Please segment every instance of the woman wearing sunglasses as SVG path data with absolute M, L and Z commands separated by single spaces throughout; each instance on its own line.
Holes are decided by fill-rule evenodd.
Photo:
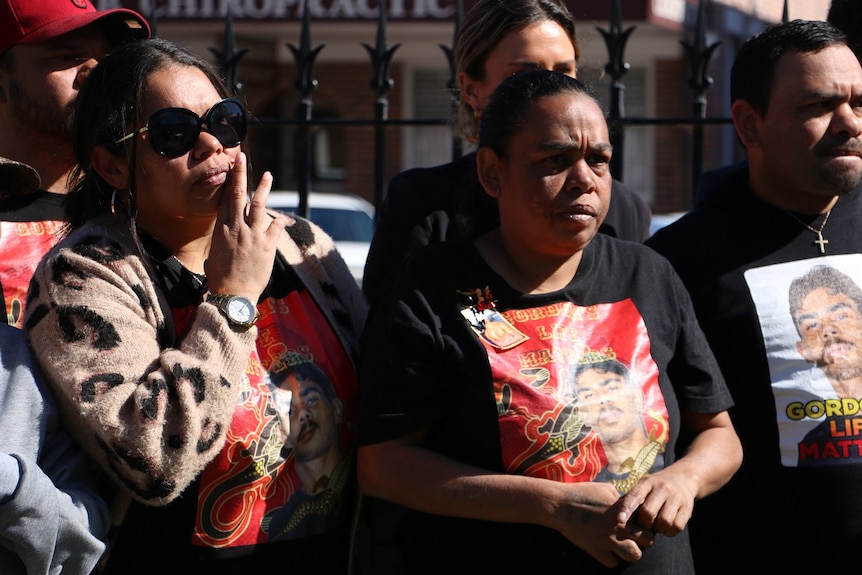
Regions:
M 231 98 L 212 66 L 167 41 L 154 39 L 116 49 L 91 72 L 78 97 L 74 135 L 79 170 L 66 207 L 74 229 L 41 263 L 33 279 L 25 325 L 39 363 L 77 437 L 112 481 L 115 501 L 130 500 L 105 562 L 105 573 L 264 573 L 278 567 L 325 573 L 348 572 L 349 515 L 356 495 L 352 453 L 357 383 L 355 364 L 365 310 L 362 295 L 328 236 L 309 221 L 268 212 L 265 207 L 272 179 L 266 172 L 251 194 L 247 194 L 248 161 L 241 149 L 247 126 L 246 110 L 241 101 Z M 333 383 L 330 397 L 288 399 L 290 418 L 280 419 L 273 391 L 288 369 L 310 363 Z M 344 456 L 340 461 L 321 458 L 337 440 Z M 289 510 L 277 534 L 268 529 L 273 515 Z

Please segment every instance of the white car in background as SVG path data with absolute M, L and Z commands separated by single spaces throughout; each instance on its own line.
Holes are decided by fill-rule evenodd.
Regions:
M 688 212 L 681 211 L 680 212 L 676 212 L 657 214 L 652 214 L 650 225 L 650 236 L 664 227 L 674 222 Z
M 308 200 L 308 219 L 317 224 L 332 237 L 339 251 L 357 282 L 361 286 L 365 263 L 374 229 L 374 206 L 366 200 L 358 196 L 350 194 L 321 192 L 310 192 Z M 297 191 L 272 191 L 267 202 L 267 207 L 288 213 L 298 213 L 299 195 Z

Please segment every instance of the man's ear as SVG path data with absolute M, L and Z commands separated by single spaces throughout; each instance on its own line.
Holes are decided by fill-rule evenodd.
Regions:
M 760 146 L 759 127 L 760 114 L 746 101 L 738 98 L 732 105 L 731 112 L 731 117 L 739 139 L 742 144 L 745 148 L 754 148 Z
M 129 184 L 129 166 L 127 161 L 123 157 L 117 156 L 108 151 L 104 146 L 98 145 L 94 147 L 92 162 L 93 167 L 100 176 L 114 188 L 120 190 L 124 190 L 128 188 Z
M 500 193 L 500 180 L 503 163 L 501 159 L 494 151 L 489 148 L 479 148 L 476 158 L 478 179 L 488 195 L 494 198 L 498 197 Z
M 344 403 L 341 399 L 336 397 L 332 402 L 333 419 L 336 424 L 340 424 L 344 422 L 345 409 L 344 408 Z

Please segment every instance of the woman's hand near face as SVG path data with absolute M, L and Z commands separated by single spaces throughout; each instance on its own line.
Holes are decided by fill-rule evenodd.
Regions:
M 209 292 L 242 295 L 256 302 L 270 280 L 278 241 L 287 223 L 287 218 L 283 215 L 273 218 L 265 209 L 273 178 L 269 172 L 264 173 L 250 203 L 247 194 L 247 164 L 245 154 L 240 152 L 230 174 L 230 181 L 226 186 L 213 234 L 212 243 L 205 267 Z

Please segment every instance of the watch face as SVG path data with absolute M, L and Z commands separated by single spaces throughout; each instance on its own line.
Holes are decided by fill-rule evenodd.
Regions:
M 237 298 L 233 298 L 228 302 L 227 309 L 229 317 L 240 323 L 246 323 L 251 321 L 254 316 L 254 308 L 251 303 L 243 299 Z

